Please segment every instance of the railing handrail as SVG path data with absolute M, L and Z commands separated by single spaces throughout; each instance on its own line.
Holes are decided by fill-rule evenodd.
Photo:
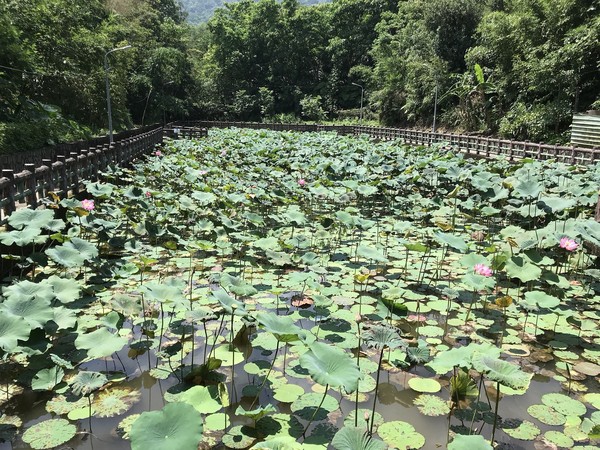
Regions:
M 426 130 L 360 125 L 285 124 L 250 122 L 219 121 L 178 121 L 168 125 L 174 127 L 227 128 L 231 127 L 244 128 L 256 128 L 291 131 L 334 131 L 340 134 L 350 134 L 355 135 L 366 134 L 374 138 L 385 140 L 394 140 L 399 139 L 409 144 L 416 145 L 447 144 L 466 154 L 485 157 L 499 156 L 503 155 L 512 160 L 524 158 L 547 159 L 555 159 L 566 163 L 583 165 L 594 164 L 600 160 L 600 148 L 591 148 L 568 146 L 564 146 L 526 141 L 516 141 L 493 137 L 440 132 L 434 132 Z

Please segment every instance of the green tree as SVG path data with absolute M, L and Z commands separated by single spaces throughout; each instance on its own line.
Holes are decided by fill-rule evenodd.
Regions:
M 469 64 L 479 63 L 495 81 L 498 87 L 499 99 L 499 129 L 505 135 L 516 138 L 541 140 L 553 139 L 564 140 L 561 134 L 570 124 L 573 112 L 586 109 L 597 99 L 600 86 L 598 59 L 600 52 L 600 17 L 597 12 L 600 2 L 587 0 L 506 0 L 502 11 L 489 12 L 482 21 L 477 32 L 477 44 L 466 54 Z

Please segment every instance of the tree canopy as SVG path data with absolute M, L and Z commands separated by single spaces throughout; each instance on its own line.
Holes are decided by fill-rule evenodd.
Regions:
M 62 139 L 80 137 L 106 128 L 105 75 L 109 75 L 115 128 L 188 118 L 251 120 L 283 120 L 357 117 L 363 87 L 367 116 L 388 125 L 431 126 L 436 99 L 439 125 L 455 129 L 531 140 L 566 141 L 572 113 L 600 107 L 600 27 L 599 0 L 334 0 L 309 6 L 298 0 L 245 0 L 222 4 L 207 23 L 192 25 L 178 0 L 1 0 L 0 13 L 0 148 L 22 149 Z M 110 50 L 127 45 L 132 48 L 108 54 L 109 71 L 104 70 L 104 57 Z

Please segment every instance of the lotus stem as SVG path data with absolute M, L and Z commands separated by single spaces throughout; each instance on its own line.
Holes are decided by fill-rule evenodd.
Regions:
M 370 424 L 369 434 L 372 435 L 373 431 L 374 418 L 375 414 L 375 410 L 377 399 L 378 389 L 380 377 L 380 373 L 383 356 L 384 352 L 384 348 L 382 348 L 380 354 L 378 365 L 376 380 L 376 386 L 373 400 L 373 404 L 371 418 L 372 416 L 373 420 L 371 420 L 371 426 Z
M 492 430 L 491 440 L 490 442 L 493 447 L 495 433 L 497 425 L 498 414 L 498 410 L 500 397 L 500 382 L 497 382 L 496 389 L 497 390 L 494 417 L 493 429 Z
M 305 435 L 313 421 L 316 415 L 317 411 L 321 408 L 322 404 L 323 404 L 328 392 L 329 385 L 327 384 L 325 387 L 325 391 L 323 396 L 318 406 L 314 411 L 311 417 L 302 434 L 302 437 L 305 438 Z
M 231 333 L 230 346 L 232 354 L 232 370 L 231 387 L 231 391 L 232 395 L 234 395 L 235 389 L 234 378 L 235 380 L 235 347 L 233 341 L 233 334 L 234 318 L 234 314 L 235 310 L 236 309 L 232 308 L 231 321 Z
M 277 357 L 280 345 L 280 341 L 278 340 L 277 339 L 277 344 L 273 360 L 265 377 L 259 388 L 259 390 L 257 394 L 250 407 L 250 411 L 252 409 L 258 398 L 259 398 L 263 388 L 271 372 Z

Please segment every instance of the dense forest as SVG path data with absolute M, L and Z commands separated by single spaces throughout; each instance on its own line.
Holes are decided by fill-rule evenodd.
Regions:
M 195 24 L 205 22 L 209 20 L 217 9 L 224 7 L 226 3 L 234 3 L 240 0 L 181 0 L 183 8 L 186 12 L 188 21 Z M 330 1 L 332 0 L 300 0 L 300 5 L 312 5 Z
M 297 0 L 243 0 L 218 9 L 207 24 L 190 25 L 178 0 L 0 0 L 0 150 L 15 151 L 101 132 L 108 126 L 104 75 L 109 74 L 115 128 L 188 118 L 259 120 L 327 120 L 356 117 L 363 88 L 368 117 L 390 125 L 431 127 L 437 94 L 438 125 L 458 130 L 549 142 L 568 140 L 568 127 L 574 112 L 600 108 L 600 19 L 598 0 L 341 0 L 305 7 Z M 126 45 L 132 47 L 108 53 Z

